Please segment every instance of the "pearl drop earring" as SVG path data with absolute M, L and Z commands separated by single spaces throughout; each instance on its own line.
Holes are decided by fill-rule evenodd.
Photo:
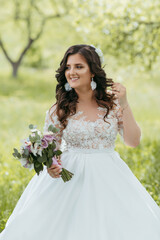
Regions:
M 97 85 L 97 83 L 93 80 L 93 76 L 92 78 L 91 85 L 91 89 L 94 90 L 96 89 Z
M 72 89 L 68 82 L 67 83 L 66 82 L 64 86 L 66 91 L 70 91 Z

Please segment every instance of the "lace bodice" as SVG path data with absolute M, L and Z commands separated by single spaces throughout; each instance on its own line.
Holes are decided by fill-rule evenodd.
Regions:
M 89 119 L 89 113 L 87 114 L 83 111 L 79 111 L 74 115 L 67 118 L 68 122 L 67 126 L 63 131 L 61 125 L 56 114 L 55 115 L 56 106 L 54 105 L 51 109 L 46 112 L 46 117 L 45 122 L 44 131 L 47 131 L 49 125 L 52 124 L 56 127 L 60 129 L 57 135 L 59 146 L 62 151 L 73 148 L 92 149 L 92 148 L 96 149 L 113 148 L 115 147 L 115 142 L 118 131 L 123 140 L 123 129 L 122 112 L 121 108 L 117 99 L 114 102 L 118 105 L 113 107 L 115 108 L 109 111 L 108 117 L 104 119 L 108 122 L 103 121 L 103 117 L 107 110 L 104 108 L 98 106 L 97 111 L 96 117 L 94 121 Z

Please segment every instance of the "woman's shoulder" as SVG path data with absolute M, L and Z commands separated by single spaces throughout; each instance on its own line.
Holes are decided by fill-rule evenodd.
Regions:
M 46 110 L 46 118 L 48 121 L 52 121 L 54 117 L 55 119 L 56 115 L 56 103 L 54 103 L 50 108 Z
M 56 111 L 57 107 L 57 103 L 53 103 L 49 109 L 47 110 L 51 113 L 52 113 Z
M 58 110 L 60 112 L 57 113 L 57 109 L 58 104 L 56 103 L 54 103 L 47 111 L 48 114 L 50 119 L 55 121 L 56 120 L 59 124 L 58 115 L 62 113 L 62 112 L 61 108 L 60 110 Z

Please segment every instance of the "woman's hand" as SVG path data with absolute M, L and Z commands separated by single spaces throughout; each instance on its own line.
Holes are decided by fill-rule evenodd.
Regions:
M 63 170 L 61 170 L 61 166 L 53 164 L 52 164 L 50 168 L 47 168 L 47 171 L 52 178 L 58 178 L 62 176 L 58 174 Z M 56 161 L 60 164 L 61 164 L 61 160 L 59 159 Z
M 116 82 L 115 81 L 111 87 L 112 89 L 112 93 L 114 93 L 116 98 L 119 100 L 119 105 L 120 103 L 121 107 L 125 107 L 128 103 L 127 99 L 126 88 L 120 83 Z
M 129 105 L 127 100 L 126 89 L 121 83 L 113 83 L 112 87 L 111 85 L 112 91 L 112 93 L 114 93 L 116 98 L 118 99 L 119 103 L 122 108 L 123 122 L 123 136 L 125 144 L 132 147 L 135 147 L 139 145 L 141 136 L 141 132 L 140 128 L 136 122 L 131 109 Z

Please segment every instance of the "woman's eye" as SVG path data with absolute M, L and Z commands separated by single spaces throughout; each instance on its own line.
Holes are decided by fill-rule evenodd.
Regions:
M 70 68 L 69 66 L 66 66 L 66 70 Z M 83 67 L 81 66 L 77 66 L 78 69 L 79 67 L 79 69 Z

